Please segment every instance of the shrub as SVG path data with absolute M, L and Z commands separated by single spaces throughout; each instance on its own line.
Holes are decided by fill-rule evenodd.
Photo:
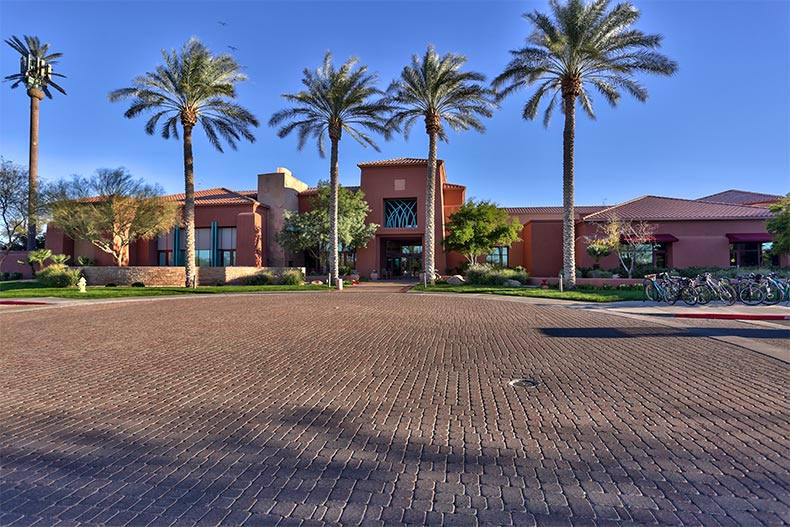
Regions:
M 53 264 L 39 271 L 36 276 L 38 281 L 47 287 L 63 288 L 75 286 L 80 276 L 80 270 L 70 270 L 65 265 L 59 264 Z
M 491 267 L 487 265 L 481 264 L 473 264 L 475 265 L 470 265 L 466 272 L 465 277 L 468 283 L 472 284 L 481 285 L 486 285 L 487 275 L 491 271 Z
M 18 280 L 22 278 L 22 273 L 18 272 L 0 272 L 0 281 L 13 281 Z
M 527 272 L 523 268 L 519 269 L 495 268 L 488 265 L 474 265 L 469 267 L 466 274 L 466 279 L 468 283 L 478 285 L 504 285 L 507 280 L 515 280 L 523 284 L 527 282 L 529 277 Z
M 70 255 L 62 254 L 53 254 L 50 258 L 50 260 L 54 263 L 52 264 L 61 265 L 66 265 L 71 258 L 71 256 Z
M 612 278 L 613 273 L 609 271 L 598 269 L 592 269 L 586 273 L 588 278 Z
M 302 285 L 304 282 L 304 277 L 301 271 L 297 270 L 285 270 L 280 276 L 278 282 L 283 285 Z
M 244 281 L 246 285 L 270 285 L 276 282 L 276 276 L 273 272 L 265 270 L 252 275 L 245 277 Z
M 110 288 L 117 287 L 116 284 L 112 283 L 109 283 L 104 286 Z
M 85 256 L 78 256 L 76 261 L 79 266 L 94 266 L 97 262 L 92 258 Z
M 135 282 L 131 284 L 131 287 L 145 287 L 145 284 L 141 282 Z
M 343 276 L 347 276 L 353 274 L 354 269 L 350 266 L 344 265 L 340 265 L 338 269 L 339 273 L 339 275 Z

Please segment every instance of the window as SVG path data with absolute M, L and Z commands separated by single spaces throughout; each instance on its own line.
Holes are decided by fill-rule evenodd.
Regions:
M 653 244 L 647 243 L 636 246 L 635 256 L 636 258 L 636 265 L 651 266 L 662 268 L 667 268 L 669 264 L 668 261 L 669 243 L 655 243 Z M 631 254 L 632 248 L 625 244 L 622 248 L 623 260 L 630 265 Z
M 198 267 L 211 265 L 211 228 L 201 228 L 199 229 L 195 229 L 195 265 Z
M 417 199 L 392 199 L 390 200 L 385 200 L 385 214 L 384 227 L 389 228 L 417 228 Z
M 173 239 L 174 235 L 172 230 L 166 234 L 159 235 L 157 241 L 158 265 L 161 266 L 167 266 L 174 265 L 173 256 Z
M 772 243 L 768 242 L 764 243 L 756 242 L 746 242 L 744 243 L 736 243 L 730 244 L 730 265 L 733 267 L 754 267 L 773 264 L 774 259 L 771 254 Z
M 504 246 L 502 247 L 495 247 L 492 252 L 486 255 L 486 263 L 499 267 L 505 268 L 508 267 L 508 247 Z
M 218 244 L 219 266 L 227 267 L 234 266 L 236 261 L 236 227 L 224 227 L 218 229 Z

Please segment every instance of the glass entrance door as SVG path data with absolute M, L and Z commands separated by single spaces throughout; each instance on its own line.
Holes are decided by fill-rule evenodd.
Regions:
M 422 249 L 421 240 L 386 240 L 385 245 L 385 257 L 384 262 L 383 277 L 399 278 L 404 277 L 417 277 L 422 269 Z

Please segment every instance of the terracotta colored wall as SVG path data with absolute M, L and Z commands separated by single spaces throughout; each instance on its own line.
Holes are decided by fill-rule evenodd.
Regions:
M 669 245 L 668 263 L 670 267 L 679 269 L 690 267 L 708 266 L 729 267 L 729 248 L 730 242 L 726 235 L 737 233 L 767 233 L 764 220 L 717 220 L 699 221 L 678 221 L 656 222 L 656 234 L 669 234 L 674 236 L 679 240 Z M 595 259 L 586 254 L 586 245 L 580 248 L 582 267 L 592 267 Z M 600 267 L 605 268 L 613 268 L 618 266 L 619 262 L 614 254 L 601 260 Z M 586 226 L 591 232 L 595 232 L 593 228 Z
M 562 268 L 562 221 L 538 221 L 530 223 L 531 231 L 531 242 L 527 248 L 530 256 L 530 263 L 527 269 L 531 276 L 551 276 L 558 275 Z
M 266 249 L 264 242 L 267 225 L 265 215 L 268 208 L 251 204 L 233 205 L 197 206 L 195 212 L 195 228 L 209 228 L 214 220 L 221 227 L 237 227 L 237 265 L 259 266 L 265 261 Z M 111 255 L 100 250 L 89 242 L 82 240 L 74 241 L 64 235 L 62 231 L 49 225 L 46 246 L 56 254 L 64 253 L 72 256 L 73 263 L 79 255 L 93 258 L 98 266 L 115 266 L 116 262 Z M 146 240 L 138 240 L 130 245 L 128 266 L 158 266 L 157 238 Z
M 265 248 L 263 244 L 263 238 L 265 237 L 266 229 L 265 221 L 261 215 L 255 212 L 246 212 L 237 215 L 235 219 L 236 233 L 236 266 L 245 266 L 260 267 L 266 259 Z
M 0 266 L 0 272 L 17 273 L 22 273 L 22 278 L 27 279 L 32 278 L 32 273 L 29 265 L 17 264 L 18 260 L 26 260 L 28 251 L 10 251 L 7 258 L 2 263 Z
M 265 265 L 284 265 L 290 259 L 294 259 L 295 255 L 288 255 L 285 250 L 274 241 L 274 234 L 282 229 L 284 222 L 284 211 L 299 211 L 299 197 L 298 193 L 307 189 L 307 184 L 293 177 L 290 171 L 284 168 L 278 168 L 275 173 L 258 174 L 258 201 L 268 206 L 269 210 L 267 215 L 265 235 L 263 242 L 266 249 L 266 255 L 263 261 Z
M 371 209 L 366 221 L 384 225 L 384 199 L 417 198 L 417 229 L 399 229 L 379 227 L 376 232 L 376 239 L 368 244 L 367 248 L 358 250 L 358 270 L 364 275 L 368 275 L 371 270 L 383 268 L 380 257 L 383 238 L 411 238 L 422 239 L 424 233 L 425 217 L 425 191 L 426 165 L 402 166 L 363 167 L 360 178 L 360 185 Z M 444 199 L 441 190 L 446 179 L 443 163 L 437 171 L 435 215 L 435 267 L 440 273 L 445 271 L 447 264 L 447 256 L 441 248 L 444 229 Z M 403 190 L 396 190 L 396 180 L 403 180 Z
M 51 250 L 53 254 L 66 254 L 74 256 L 74 241 L 64 235 L 62 230 L 48 224 L 46 235 L 45 247 Z

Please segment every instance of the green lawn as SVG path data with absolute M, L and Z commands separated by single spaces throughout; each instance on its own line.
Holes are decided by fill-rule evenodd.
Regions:
M 420 285 L 414 287 L 411 291 L 488 294 L 557 299 L 573 301 L 594 302 L 614 302 L 632 300 L 643 300 L 643 294 L 641 290 L 581 290 L 561 292 L 555 289 L 521 288 L 498 286 L 465 285 L 455 286 L 447 284 L 436 284 L 438 285 L 425 287 Z
M 316 291 L 329 290 L 326 285 L 311 285 L 297 286 L 281 285 L 259 286 L 201 286 L 194 289 L 181 287 L 106 287 L 100 286 L 88 287 L 86 293 L 80 293 L 77 288 L 48 288 L 36 282 L 0 282 L 0 298 L 15 298 L 50 297 L 84 299 L 93 299 L 173 295 L 196 294 L 219 294 L 253 292 L 300 291 Z

